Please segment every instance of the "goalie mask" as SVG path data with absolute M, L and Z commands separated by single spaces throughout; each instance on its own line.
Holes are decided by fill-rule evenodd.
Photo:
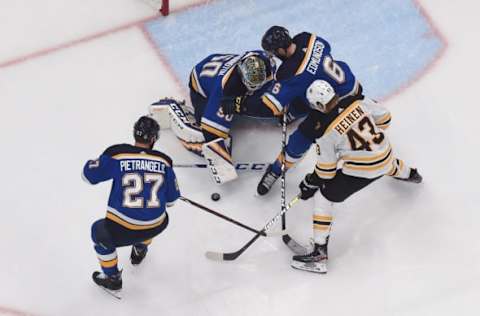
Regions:
M 264 61 L 260 57 L 256 56 L 250 56 L 240 61 L 238 68 L 240 73 L 241 79 L 243 83 L 249 91 L 255 91 L 265 84 L 266 80 L 266 66 Z
M 332 86 L 326 81 L 322 80 L 315 80 L 307 89 L 306 96 L 311 108 L 318 111 L 325 113 L 327 112 L 327 107 L 326 109 L 327 104 L 333 100 L 336 95 L 334 90 Z

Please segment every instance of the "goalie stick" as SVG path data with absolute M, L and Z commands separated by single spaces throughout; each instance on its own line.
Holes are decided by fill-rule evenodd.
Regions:
M 295 196 L 287 205 L 266 224 L 262 230 L 257 233 L 254 237 L 238 250 L 234 252 L 227 253 L 208 251 L 206 253 L 206 258 L 216 261 L 232 261 L 236 259 L 247 249 L 260 237 L 262 232 L 265 233 L 269 231 L 271 227 L 273 227 L 276 223 L 295 203 L 299 201 L 299 196 Z
M 235 220 L 209 208 L 194 201 L 183 196 L 180 196 L 179 199 L 194 206 L 214 215 L 234 224 L 252 232 L 259 234 L 265 237 L 280 236 L 285 234 L 285 230 L 270 233 L 259 231 Z

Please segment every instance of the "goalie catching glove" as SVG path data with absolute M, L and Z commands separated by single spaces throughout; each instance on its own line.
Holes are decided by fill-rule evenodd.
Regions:
M 300 191 L 300 198 L 303 200 L 307 200 L 311 198 L 323 184 L 324 180 L 320 178 L 315 174 L 317 173 L 309 173 L 311 174 L 307 174 L 303 180 L 299 185 Z

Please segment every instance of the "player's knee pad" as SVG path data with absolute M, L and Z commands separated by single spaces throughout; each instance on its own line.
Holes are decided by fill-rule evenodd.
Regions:
M 105 248 L 115 248 L 115 244 L 114 243 L 112 237 L 110 233 L 106 228 L 105 223 L 105 219 L 100 219 L 93 223 L 91 229 L 91 237 L 93 242 L 97 245 L 99 245 Z

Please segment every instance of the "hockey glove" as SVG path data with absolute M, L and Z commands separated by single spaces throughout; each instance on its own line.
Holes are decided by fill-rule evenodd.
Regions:
M 221 101 L 221 105 L 223 113 L 226 115 L 239 114 L 243 111 L 241 111 L 241 106 L 243 99 L 244 98 L 240 96 L 234 97 L 236 96 L 223 96 Z
M 300 191 L 300 198 L 303 200 L 307 200 L 309 199 L 316 193 L 320 186 L 318 182 L 314 179 L 316 175 L 315 176 L 312 172 L 311 174 L 307 174 L 304 179 L 299 185 Z

